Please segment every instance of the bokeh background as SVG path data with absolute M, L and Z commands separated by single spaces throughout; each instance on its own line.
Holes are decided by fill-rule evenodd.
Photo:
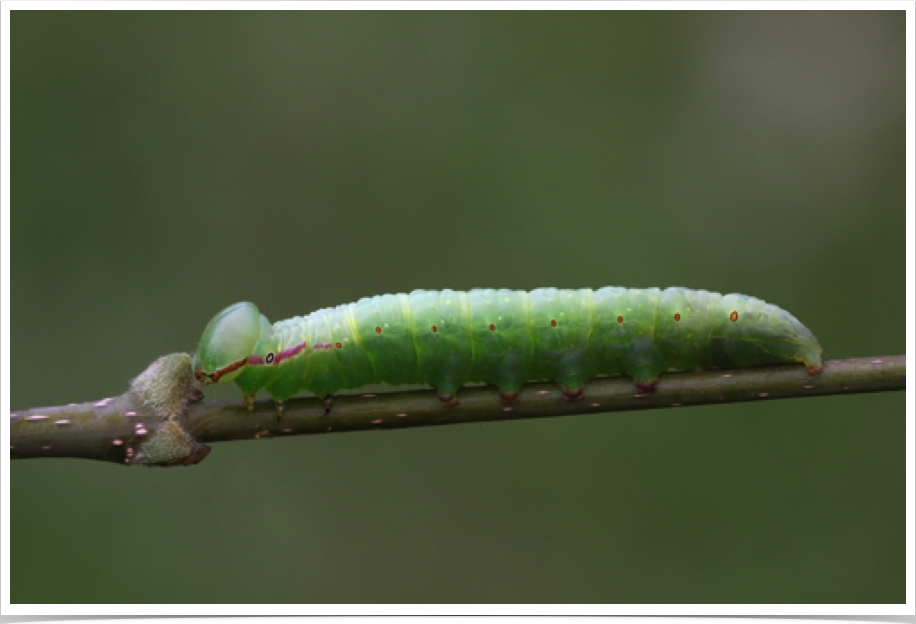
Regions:
M 129 379 L 160 354 L 193 349 L 208 318 L 230 302 L 251 299 L 273 320 L 375 294 L 420 288 L 682 286 L 752 294 L 787 308 L 816 332 L 831 358 L 905 353 L 905 22 L 901 12 L 12 12 L 12 370 L 12 409 L 91 400 L 123 392 Z M 895 393 L 224 444 L 191 469 L 130 469 L 82 460 L 18 461 L 12 467 L 12 600 L 17 603 L 536 602 L 904 603 L 904 393 Z M 213 391 L 210 398 L 235 399 L 235 387 Z

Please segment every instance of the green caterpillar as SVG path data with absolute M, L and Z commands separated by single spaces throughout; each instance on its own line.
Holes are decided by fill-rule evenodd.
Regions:
M 530 292 L 501 289 L 415 291 L 409 294 L 382 295 L 271 324 L 252 303 L 238 303 L 221 311 L 206 326 L 195 357 L 195 374 L 203 384 L 235 380 L 251 409 L 257 391 L 264 386 L 283 412 L 283 402 L 303 388 L 328 398 L 339 390 L 383 382 L 390 384 L 425 383 L 432 385 L 445 405 L 457 405 L 456 391 L 466 382 L 485 382 L 497 386 L 504 402 L 517 401 L 520 387 L 529 380 L 555 380 L 569 400 L 580 398 L 590 377 L 625 374 L 633 379 L 639 392 L 654 392 L 660 372 L 795 362 L 803 362 L 811 375 L 822 372 L 821 347 L 812 333 L 787 311 L 750 296 L 673 287 L 662 290 L 608 287 L 597 290 L 542 288 Z

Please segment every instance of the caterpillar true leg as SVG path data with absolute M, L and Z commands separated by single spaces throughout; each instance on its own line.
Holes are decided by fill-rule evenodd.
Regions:
M 331 395 L 327 395 L 324 397 L 325 403 L 325 411 L 324 415 L 327 416 L 329 415 L 333 405 L 333 398 Z
M 253 413 L 255 408 L 256 396 L 253 394 L 244 394 L 242 398 L 241 405 L 248 408 L 249 414 Z
M 280 421 L 285 411 L 285 401 L 280 400 L 280 401 L 275 400 L 275 404 L 277 408 L 277 421 Z

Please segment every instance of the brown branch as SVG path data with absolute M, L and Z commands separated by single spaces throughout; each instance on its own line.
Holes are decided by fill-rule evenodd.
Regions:
M 132 464 L 171 465 L 197 463 L 210 451 L 204 443 L 261 438 L 373 430 L 650 409 L 899 390 L 905 390 L 905 355 L 827 361 L 821 375 L 811 377 L 802 365 L 785 365 L 663 375 L 655 394 L 637 394 L 631 380 L 621 377 L 595 379 L 588 384 L 583 399 L 567 403 L 555 383 L 533 383 L 523 387 L 518 404 L 504 406 L 495 387 L 471 387 L 460 390 L 460 406 L 444 407 L 432 390 L 337 396 L 330 415 L 325 415 L 325 401 L 315 398 L 290 399 L 281 420 L 272 401 L 259 401 L 252 413 L 238 403 L 201 402 L 184 404 L 168 413 L 144 405 L 137 388 L 121 396 L 100 402 L 22 411 L 12 414 L 12 458 L 51 457 L 78 457 Z M 183 380 L 178 386 L 182 398 L 195 390 Z

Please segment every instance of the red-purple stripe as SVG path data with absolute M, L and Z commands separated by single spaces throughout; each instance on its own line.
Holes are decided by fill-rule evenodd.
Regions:
M 276 365 L 287 359 L 294 357 L 303 351 L 307 346 L 307 341 L 300 344 L 286 349 L 285 349 L 278 354 L 274 362 Z

